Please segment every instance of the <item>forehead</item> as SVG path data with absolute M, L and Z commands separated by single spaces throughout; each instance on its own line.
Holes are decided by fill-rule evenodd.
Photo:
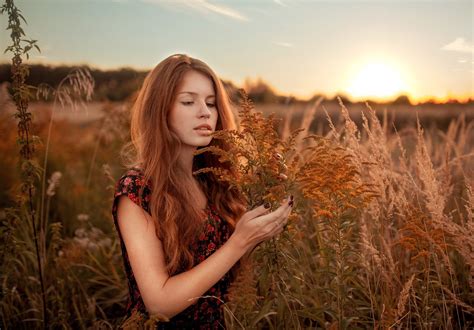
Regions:
M 177 91 L 178 94 L 187 95 L 187 93 L 194 94 L 202 95 L 206 97 L 211 96 L 215 96 L 215 92 L 212 80 L 204 74 L 197 71 L 192 70 L 185 73 Z

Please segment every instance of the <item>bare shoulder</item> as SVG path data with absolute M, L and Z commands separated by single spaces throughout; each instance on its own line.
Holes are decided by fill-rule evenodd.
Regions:
M 126 249 L 131 267 L 145 305 L 149 306 L 154 303 L 157 295 L 169 276 L 166 270 L 166 266 L 162 243 L 156 235 L 155 230 L 155 225 L 151 216 L 135 203 L 131 201 L 129 197 L 124 195 L 119 197 L 117 215 L 117 220 Z
M 131 196 L 123 195 L 119 197 L 117 212 L 117 221 L 119 225 L 122 236 L 130 236 L 136 232 L 140 232 L 141 234 L 151 232 L 155 237 L 155 225 L 151 217 L 148 212 L 146 212 L 133 201 L 129 198 Z

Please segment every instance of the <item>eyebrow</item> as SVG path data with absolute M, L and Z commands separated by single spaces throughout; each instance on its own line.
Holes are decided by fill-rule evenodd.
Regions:
M 189 94 L 194 95 L 198 95 L 198 93 L 188 91 L 185 91 L 178 93 L 179 94 L 177 95 L 186 93 Z M 206 98 L 211 97 L 215 97 L 215 95 L 213 94 L 206 96 Z

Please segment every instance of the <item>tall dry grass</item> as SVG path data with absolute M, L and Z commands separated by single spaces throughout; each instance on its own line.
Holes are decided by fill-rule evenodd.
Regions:
M 363 125 L 357 125 L 351 118 L 349 110 L 340 101 L 340 121 L 335 125 L 326 109 L 320 110 L 318 101 L 301 119 L 300 128 L 308 129 L 318 109 L 326 114 L 328 131 L 317 139 L 300 141 L 299 148 L 301 154 L 309 147 L 319 148 L 308 182 L 317 198 L 308 199 L 327 202 L 326 207 L 306 206 L 309 212 L 297 220 L 295 235 L 279 250 L 287 263 L 278 276 L 278 285 L 284 289 L 278 302 L 271 306 L 265 294 L 252 293 L 248 297 L 241 288 L 244 283 L 260 278 L 259 269 L 264 268 L 261 263 L 256 264 L 253 274 L 245 273 L 237 284 L 229 310 L 228 323 L 235 327 L 250 328 L 360 327 L 365 328 L 468 328 L 473 326 L 473 310 L 474 233 L 472 223 L 472 202 L 474 121 L 466 122 L 464 114 L 451 121 L 446 132 L 434 129 L 427 136 L 418 121 L 417 127 L 391 128 L 386 120 L 382 123 L 369 105 L 360 115 Z M 347 176 L 353 168 L 362 182 L 369 186 L 373 195 L 368 204 L 359 206 L 354 214 L 337 214 L 347 208 L 327 198 L 332 193 L 343 195 L 350 193 L 350 186 L 337 184 L 352 182 Z M 349 156 L 350 162 L 337 162 L 338 155 L 330 152 L 341 147 Z M 297 126 L 290 127 L 291 116 L 287 114 L 281 130 L 284 136 Z M 240 300 L 257 301 L 252 312 L 240 307 Z M 258 283 L 258 288 L 267 288 L 269 283 Z M 319 173 L 325 174 L 318 184 Z M 328 213 L 328 205 L 333 207 Z
M 473 229 L 472 123 L 462 116 L 452 121 L 447 131 L 433 130 L 422 132 L 422 128 L 412 127 L 389 129 L 390 123 L 384 125 L 368 107 L 364 112 L 365 120 L 362 126 L 350 121 L 350 110 L 340 106 L 341 115 L 345 120 L 326 124 L 326 131 L 317 138 L 301 139 L 298 148 L 313 147 L 314 186 L 313 195 L 325 203 L 315 204 L 302 195 L 296 196 L 296 207 L 302 211 L 292 218 L 288 239 L 278 243 L 278 270 L 262 272 L 262 264 L 272 265 L 273 260 L 260 253 L 259 262 L 247 265 L 246 276 L 236 283 L 231 295 L 233 299 L 227 306 L 228 328 L 286 328 L 329 327 L 468 328 L 472 326 L 473 286 L 471 244 Z M 66 121 L 56 121 L 51 134 L 50 174 L 60 170 L 62 176 L 45 214 L 50 218 L 47 245 L 48 264 L 47 271 L 48 312 L 51 322 L 68 328 L 115 327 L 122 323 L 127 290 L 118 243 L 110 216 L 111 185 L 123 169 L 115 161 L 120 145 L 124 142 L 128 116 L 125 105 L 105 105 L 103 120 L 83 127 Z M 27 328 L 41 325 L 41 299 L 36 268 L 32 262 L 33 250 L 31 231 L 26 222 L 18 218 L 11 230 L 15 243 L 8 246 L 5 255 L 2 304 L 2 321 L 5 328 Z M 369 203 L 357 209 L 330 209 L 335 198 L 324 200 L 318 189 L 335 197 L 343 189 L 356 188 L 349 183 L 351 168 L 357 170 L 360 183 L 369 184 L 374 195 Z M 14 135 L 2 145 L 2 153 L 14 155 Z M 42 123 L 37 123 L 38 136 L 47 137 L 49 116 Z M 293 117 L 289 132 L 300 128 Z M 319 105 L 308 118 L 325 109 Z M 311 119 L 305 119 L 306 128 L 312 126 Z M 277 128 L 282 133 L 285 122 Z M 337 217 L 324 211 L 336 212 Z
M 122 306 L 126 291 L 123 277 L 116 269 L 116 264 L 121 258 L 118 243 L 88 221 L 85 214 L 78 215 L 79 225 L 74 224 L 74 238 L 64 232 L 66 223 L 58 213 L 57 193 L 64 175 L 52 166 L 49 151 L 53 134 L 53 120 L 56 109 L 56 103 L 77 105 L 84 93 L 86 102 L 94 89 L 89 73 L 80 70 L 71 73 L 55 88 L 36 88 L 37 96 L 50 91 L 54 100 L 48 124 L 42 128 L 29 108 L 34 88 L 26 83 L 29 71 L 22 58 L 34 47 L 39 48 L 34 40 L 25 39 L 21 21 L 27 22 L 12 0 L 6 0 L 0 11 L 7 15 L 11 32 L 12 45 L 7 48 L 13 55 L 11 91 L 2 102 L 2 126 L 10 127 L 18 122 L 18 136 L 5 132 L 1 152 L 11 156 L 2 158 L 6 166 L 2 172 L 2 178 L 10 177 L 11 184 L 5 188 L 0 217 L 0 229 L 2 244 L 0 263 L 1 267 L 0 279 L 2 284 L 2 294 L 0 304 L 2 328 L 83 328 L 91 326 L 113 326 L 110 322 L 117 308 Z M 46 135 L 46 144 L 41 142 Z M 48 172 L 47 165 L 54 169 Z

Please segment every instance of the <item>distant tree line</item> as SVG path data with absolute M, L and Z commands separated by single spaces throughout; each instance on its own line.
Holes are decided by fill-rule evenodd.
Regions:
M 132 97 L 139 90 L 144 79 L 149 71 L 142 71 L 127 67 L 114 70 L 102 70 L 85 66 L 51 66 L 35 64 L 30 66 L 30 74 L 27 81 L 29 85 L 36 86 L 44 82 L 55 88 L 66 75 L 75 69 L 80 68 L 87 68 L 91 74 L 95 81 L 94 101 L 124 101 Z M 246 79 L 243 87 L 251 99 L 255 103 L 270 103 L 287 104 L 297 102 L 313 102 L 321 97 L 330 102 L 340 97 L 344 104 L 349 104 L 354 103 L 345 95 L 339 94 L 329 98 L 323 94 L 316 94 L 308 100 L 302 100 L 290 95 L 278 95 L 270 85 L 259 77 L 257 80 Z M 239 99 L 238 87 L 234 85 L 231 81 L 222 81 L 233 103 L 237 103 Z M 4 82 L 11 82 L 11 64 L 0 64 L 0 85 Z M 387 103 L 403 105 L 411 105 L 409 97 L 405 95 L 400 95 L 392 101 Z M 446 103 L 457 103 L 457 100 L 451 100 Z M 429 101 L 425 103 L 435 103 L 435 101 Z M 474 102 L 474 98 L 468 102 L 470 103 Z M 372 100 L 371 103 L 377 103 Z
M 87 68 L 90 72 L 95 81 L 94 101 L 103 101 L 107 100 L 114 101 L 122 101 L 131 96 L 134 92 L 138 90 L 147 73 L 146 71 L 139 71 L 129 68 L 123 68 L 116 70 L 111 70 L 105 71 L 85 66 L 58 66 L 30 65 L 30 74 L 27 81 L 29 85 L 37 86 L 41 83 L 45 83 L 55 87 L 59 84 L 62 79 L 75 69 L 80 68 Z M 0 67 L 0 82 L 11 81 L 10 64 L 2 64 Z
M 56 87 L 64 77 L 73 70 L 79 68 L 87 68 L 91 74 L 95 81 L 94 101 L 124 101 L 130 98 L 133 94 L 139 90 L 144 79 L 149 71 L 141 71 L 130 68 L 123 68 L 115 70 L 102 70 L 85 66 L 49 66 L 36 64 L 30 66 L 30 74 L 28 80 L 28 84 L 34 86 L 44 83 Z M 288 97 L 276 95 L 270 86 L 261 80 L 254 83 L 247 82 L 245 89 L 251 99 L 256 103 L 281 103 L 288 102 Z M 237 103 L 239 96 L 238 87 L 234 85 L 231 81 L 222 81 L 232 101 Z M 6 82 L 11 82 L 11 64 L 0 64 L 0 83 Z

